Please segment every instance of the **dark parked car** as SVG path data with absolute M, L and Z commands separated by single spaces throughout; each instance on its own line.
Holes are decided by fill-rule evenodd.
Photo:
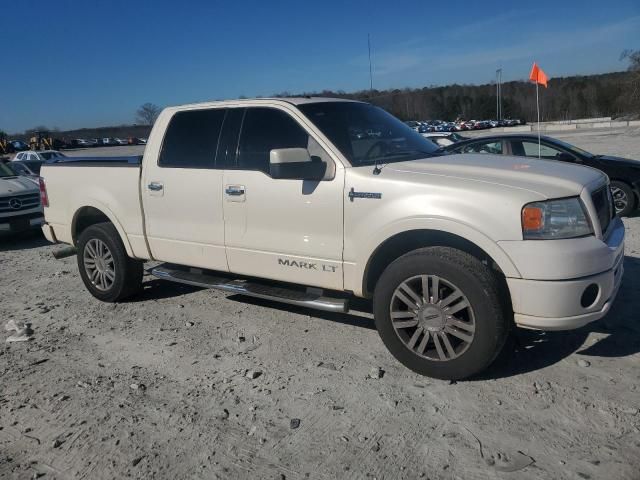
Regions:
M 14 140 L 9 142 L 14 152 L 17 152 L 29 150 L 30 148 L 28 144 L 22 141 L 18 140 Z
M 617 215 L 626 217 L 638 208 L 640 197 L 640 161 L 605 155 L 595 155 L 560 140 L 548 137 L 542 135 L 541 142 L 540 157 L 545 160 L 557 160 L 596 168 L 608 175 L 611 181 L 611 188 Z M 442 151 L 450 153 L 487 153 L 538 158 L 538 135 L 496 135 L 467 140 L 442 148 Z
M 16 161 L 12 161 L 7 158 L 0 158 L 0 163 L 4 165 L 10 169 L 16 175 L 25 176 L 33 180 L 37 183 L 38 182 L 39 174 L 31 169 L 26 162 Z

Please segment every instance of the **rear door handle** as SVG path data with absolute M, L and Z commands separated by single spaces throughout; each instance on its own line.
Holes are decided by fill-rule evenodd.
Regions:
M 225 193 L 230 196 L 238 196 L 243 195 L 245 194 L 245 190 L 244 186 L 236 185 L 230 185 L 225 188 Z
M 163 190 L 163 184 L 158 182 L 152 182 L 148 184 L 148 189 L 152 191 L 159 191 Z

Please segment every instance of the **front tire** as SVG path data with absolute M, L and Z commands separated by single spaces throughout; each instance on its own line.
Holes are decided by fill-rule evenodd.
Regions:
M 500 352 L 506 340 L 510 325 L 510 315 L 501 296 L 497 276 L 479 260 L 468 253 L 449 247 L 429 247 L 413 251 L 397 259 L 387 267 L 377 283 L 374 295 L 374 313 L 376 326 L 382 340 L 393 356 L 404 365 L 419 374 L 441 379 L 452 380 L 467 378 L 487 368 Z
M 130 297 L 140 291 L 142 284 L 143 262 L 129 258 L 126 250 L 114 225 L 110 223 L 99 223 L 89 227 L 80 234 L 77 244 L 77 259 L 80 275 L 86 287 L 95 298 L 105 302 L 117 302 Z
M 635 209 L 635 196 L 631 187 L 626 183 L 618 181 L 611 181 L 610 187 L 617 215 L 621 217 L 629 216 Z

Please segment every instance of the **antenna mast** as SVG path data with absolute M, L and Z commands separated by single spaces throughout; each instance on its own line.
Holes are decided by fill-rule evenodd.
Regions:
M 372 71 L 371 52 L 371 48 L 370 35 L 368 32 L 368 51 L 369 63 L 370 83 L 370 91 L 374 90 L 373 89 L 372 76 Z

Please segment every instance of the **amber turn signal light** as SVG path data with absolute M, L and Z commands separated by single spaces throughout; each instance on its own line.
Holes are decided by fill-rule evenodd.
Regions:
M 522 221 L 523 231 L 528 232 L 541 230 L 543 226 L 543 211 L 540 207 L 526 206 L 522 211 Z

